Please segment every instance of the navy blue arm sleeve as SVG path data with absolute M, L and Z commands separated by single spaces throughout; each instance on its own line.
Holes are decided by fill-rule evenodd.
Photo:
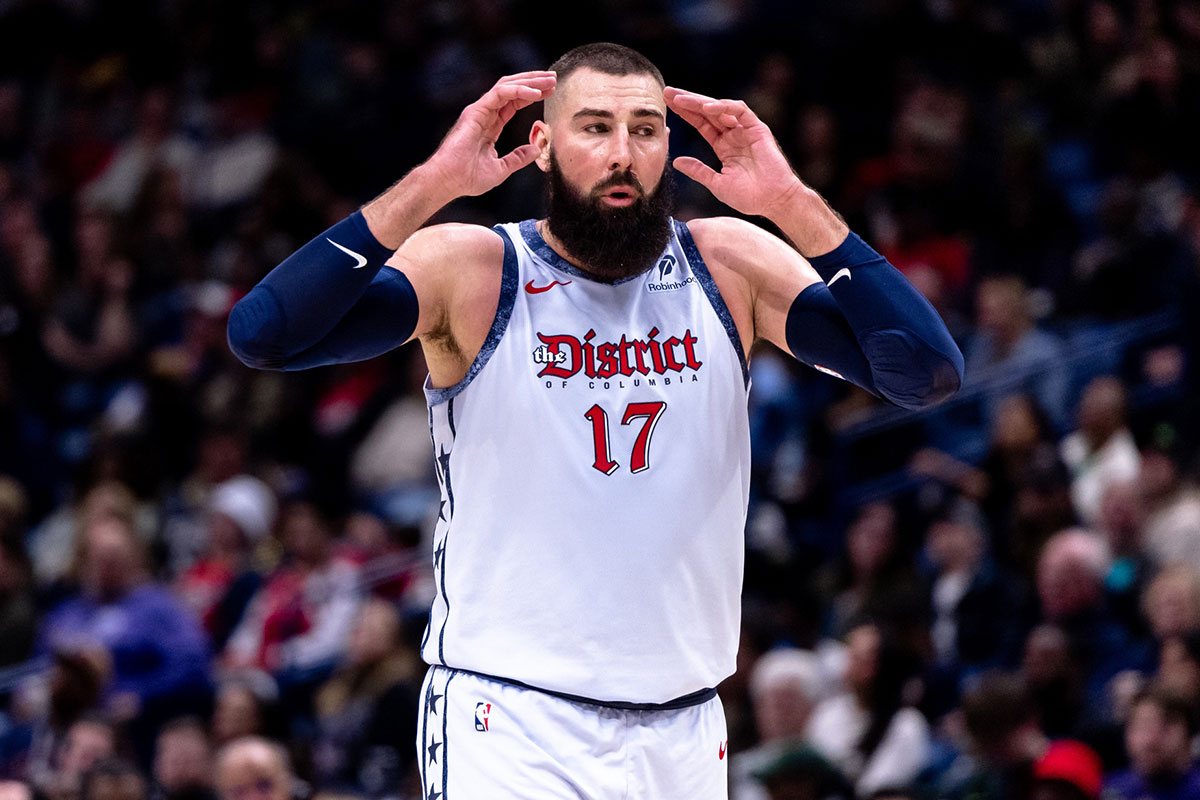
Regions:
M 245 365 L 263 369 L 292 370 L 365 359 L 385 352 L 408 340 L 416 326 L 418 310 L 416 294 L 407 278 L 399 271 L 382 268 L 393 252 L 378 242 L 370 232 L 360 212 L 356 212 L 301 247 L 261 280 L 231 311 L 227 331 L 230 348 Z
M 853 332 L 825 283 L 817 282 L 805 288 L 794 300 L 787 319 L 787 340 L 793 356 L 799 360 L 821 371 L 849 381 L 878 396 L 869 364 Z
M 811 354 L 809 349 L 821 343 L 806 344 L 806 323 L 813 317 L 800 302 L 802 293 L 790 309 L 786 329 L 787 341 L 794 355 L 810 364 L 808 357 L 903 408 L 917 409 L 943 401 L 959 389 L 963 379 L 963 356 L 937 312 L 904 276 L 853 232 L 830 254 L 808 259 L 824 281 L 869 368 L 870 380 L 862 379 L 860 362 L 845 355 L 845 338 L 831 345 L 829 354 Z

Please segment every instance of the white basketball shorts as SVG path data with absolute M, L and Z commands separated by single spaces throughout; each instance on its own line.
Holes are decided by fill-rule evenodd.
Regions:
M 425 800 L 725 800 L 727 796 L 726 722 L 720 700 L 715 696 L 699 704 L 671 710 L 630 710 L 576 701 L 477 674 L 436 666 L 429 669 L 423 685 L 416 746 Z

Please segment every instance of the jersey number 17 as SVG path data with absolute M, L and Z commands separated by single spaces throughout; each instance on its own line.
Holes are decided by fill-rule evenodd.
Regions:
M 656 425 L 666 408 L 666 403 L 661 401 L 654 402 L 632 402 L 627 405 L 621 420 L 621 425 L 629 425 L 635 418 L 644 420 L 635 440 L 630 458 L 630 469 L 634 474 L 649 469 L 649 445 Z M 609 476 L 621 466 L 612 459 L 608 425 L 608 414 L 599 404 L 591 406 L 583 416 L 592 423 L 592 428 L 595 458 L 592 467 Z

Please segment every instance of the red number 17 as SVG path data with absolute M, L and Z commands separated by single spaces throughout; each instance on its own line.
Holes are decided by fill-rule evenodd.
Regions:
M 652 434 L 658 421 L 666 407 L 666 402 L 637 402 L 628 404 L 621 421 L 621 425 L 629 425 L 632 420 L 640 418 L 645 420 L 635 440 L 630 459 L 630 469 L 634 474 L 649 468 L 648 450 Z M 611 475 L 620 465 L 611 458 L 608 428 L 608 415 L 598 404 L 592 406 L 583 416 L 592 422 L 595 458 L 593 467 L 606 475 Z

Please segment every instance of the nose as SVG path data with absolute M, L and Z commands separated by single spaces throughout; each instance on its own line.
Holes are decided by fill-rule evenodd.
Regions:
M 632 167 L 632 153 L 630 145 L 630 135 L 628 129 L 623 126 L 619 126 L 610 138 L 609 163 L 610 170 L 615 171 L 624 170 Z

